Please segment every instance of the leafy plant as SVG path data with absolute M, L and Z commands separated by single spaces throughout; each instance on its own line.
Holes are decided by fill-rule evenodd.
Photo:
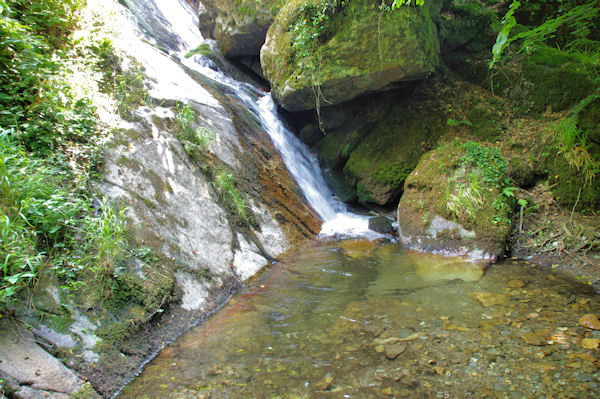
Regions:
M 589 185 L 600 172 L 600 160 L 596 159 L 589 151 L 590 143 L 587 133 L 578 127 L 578 120 L 576 114 L 568 118 L 562 119 L 550 127 L 549 134 L 554 143 L 552 146 L 557 152 L 563 156 L 569 165 L 571 167 L 582 173 L 584 180 L 584 185 Z
M 35 282 L 45 267 L 53 271 L 70 286 L 74 285 L 81 273 L 90 270 L 104 281 L 112 275 L 115 263 L 121 258 L 126 245 L 124 219 L 124 210 L 115 212 L 103 202 L 97 211 L 90 206 L 91 202 L 83 192 L 74 191 L 62 181 L 56 168 L 44 161 L 28 157 L 23 148 L 16 141 L 13 130 L 1 130 L 0 135 L 0 261 L 2 267 L 0 278 L 0 310 L 12 302 L 19 291 Z
M 473 165 L 479 167 L 482 172 L 482 179 L 490 187 L 499 189 L 501 191 L 511 182 L 506 176 L 506 172 L 508 164 L 506 160 L 497 148 L 487 147 L 475 142 L 468 141 L 460 145 L 465 150 L 465 154 L 461 159 L 462 165 Z
M 244 196 L 242 196 L 235 186 L 233 175 L 227 172 L 224 172 L 217 175 L 213 184 L 218 190 L 221 196 L 225 199 L 232 202 L 238 214 L 244 223 L 249 223 L 249 217 L 246 210 L 247 202 Z
M 177 134 L 180 140 L 182 140 L 185 150 L 191 155 L 196 155 L 196 150 L 199 149 L 204 152 L 217 135 L 212 131 L 202 126 L 197 126 L 196 118 L 196 114 L 192 107 L 183 103 L 177 103 L 176 108 L 176 114 Z
M 126 248 L 126 242 L 125 238 L 126 232 L 124 220 L 124 215 L 127 209 L 123 208 L 116 212 L 105 202 L 102 202 L 98 210 L 98 213 L 90 214 L 82 221 L 83 229 L 86 233 L 86 253 L 91 254 L 90 260 L 91 262 L 90 268 L 95 274 L 104 279 L 109 278 L 115 271 L 116 263 L 124 258 L 124 252 Z
M 472 126 L 472 123 L 467 120 L 462 120 L 458 121 L 451 118 L 447 118 L 447 125 L 450 126 L 457 126 L 463 124 L 463 125 Z
M 447 210 L 451 212 L 454 216 L 465 219 L 470 219 L 475 222 L 477 209 L 483 204 L 485 191 L 479 185 L 476 178 L 470 180 L 472 181 L 468 185 L 457 183 L 454 185 L 453 192 L 448 192 L 446 198 L 446 204 Z
M 513 0 L 502 21 L 502 28 L 498 34 L 495 43 L 492 48 L 492 59 L 489 64 L 490 70 L 499 61 L 505 49 L 509 47 L 513 42 L 520 41 L 518 52 L 531 52 L 538 43 L 553 41 L 555 45 L 572 50 L 591 52 L 598 51 L 599 43 L 589 38 L 595 27 L 600 10 L 598 3 L 593 1 L 575 6 L 560 13 L 555 18 L 549 18 L 541 24 L 511 36 L 511 31 L 517 24 L 515 14 L 521 5 L 521 1 Z M 558 32 L 566 30 L 569 34 L 561 33 L 561 35 L 569 38 L 561 41 L 557 39 Z
M 504 216 L 510 208 L 514 200 L 514 192 L 516 188 L 512 186 L 511 181 L 506 175 L 507 165 L 506 159 L 502 156 L 497 148 L 487 147 L 471 141 L 457 144 L 466 151 L 459 161 L 459 165 L 468 171 L 475 168 L 467 174 L 467 182 L 454 181 L 453 185 L 449 185 L 446 194 L 446 209 L 454 216 L 476 222 L 476 214 L 483 204 L 490 191 L 495 189 L 500 192 L 493 200 L 491 204 L 497 212 L 492 217 L 493 223 L 506 223 L 511 222 Z

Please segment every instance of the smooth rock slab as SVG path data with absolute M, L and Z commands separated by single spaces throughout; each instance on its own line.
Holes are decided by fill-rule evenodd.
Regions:
M 27 385 L 31 388 L 23 391 L 22 397 L 35 398 L 35 390 L 49 391 L 53 393 L 59 393 L 73 395 L 83 386 L 83 382 L 70 370 L 59 361 L 36 344 L 33 335 L 28 331 L 7 321 L 0 321 L 0 372 L 13 378 L 22 385 Z

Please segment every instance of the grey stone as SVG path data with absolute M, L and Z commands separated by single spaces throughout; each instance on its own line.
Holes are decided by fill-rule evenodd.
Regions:
M 70 370 L 59 361 L 37 345 L 33 335 L 21 326 L 13 324 L 5 320 L 0 320 L 0 371 L 16 380 L 21 385 L 26 384 L 34 390 L 49 391 L 71 395 L 77 392 L 83 385 L 82 381 Z M 24 391 L 23 395 L 34 395 L 34 391 L 28 393 Z M 21 396 L 25 398 L 34 398 L 37 396 Z

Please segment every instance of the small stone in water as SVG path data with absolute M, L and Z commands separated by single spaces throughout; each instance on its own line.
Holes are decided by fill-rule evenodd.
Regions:
M 333 379 L 332 377 L 328 375 L 329 376 L 325 376 L 325 378 L 319 382 L 315 384 L 315 388 L 319 390 L 329 390 L 331 387 Z
M 547 345 L 547 341 L 545 337 L 541 333 L 537 332 L 529 332 L 524 334 L 520 337 L 528 344 L 531 345 L 540 346 Z
M 511 288 L 521 288 L 525 285 L 521 280 L 515 279 L 508 282 L 508 286 Z
M 378 337 L 385 329 L 383 326 L 379 325 L 370 325 L 366 328 L 367 330 L 367 331 L 371 333 L 373 336 Z
M 501 305 L 506 304 L 507 298 L 500 294 L 493 293 L 480 291 L 481 292 L 473 292 L 468 295 L 480 302 L 483 306 L 488 307 L 495 305 Z
M 600 320 L 598 320 L 597 316 L 593 314 L 586 314 L 579 319 L 579 324 L 585 327 L 596 330 L 600 330 Z
M 536 312 L 533 312 L 527 315 L 528 320 L 529 319 L 533 319 L 536 318 L 540 316 L 540 314 Z
M 406 350 L 406 345 L 401 343 L 394 343 L 396 344 L 391 344 L 385 345 L 385 353 L 387 358 L 391 360 L 395 359 L 396 358 L 402 353 Z
M 383 395 L 390 396 L 392 395 L 392 391 L 391 387 L 388 387 L 384 389 L 381 392 Z
M 588 338 L 584 338 L 581 342 L 581 346 L 585 349 L 597 349 L 600 344 L 600 339 Z

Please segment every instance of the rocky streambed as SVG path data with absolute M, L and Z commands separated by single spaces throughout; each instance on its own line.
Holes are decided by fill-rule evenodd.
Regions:
M 399 250 L 396 243 L 351 240 L 312 243 L 298 251 L 293 260 L 279 264 L 235 298 L 201 327 L 191 331 L 163 350 L 121 394 L 122 398 L 164 397 L 181 398 L 283 397 L 496 397 L 501 398 L 554 397 L 595 397 L 600 383 L 599 362 L 600 324 L 595 316 L 600 312 L 600 301 L 591 288 L 562 273 L 517 261 L 491 266 L 484 272 L 482 265 L 460 258 L 445 258 Z

